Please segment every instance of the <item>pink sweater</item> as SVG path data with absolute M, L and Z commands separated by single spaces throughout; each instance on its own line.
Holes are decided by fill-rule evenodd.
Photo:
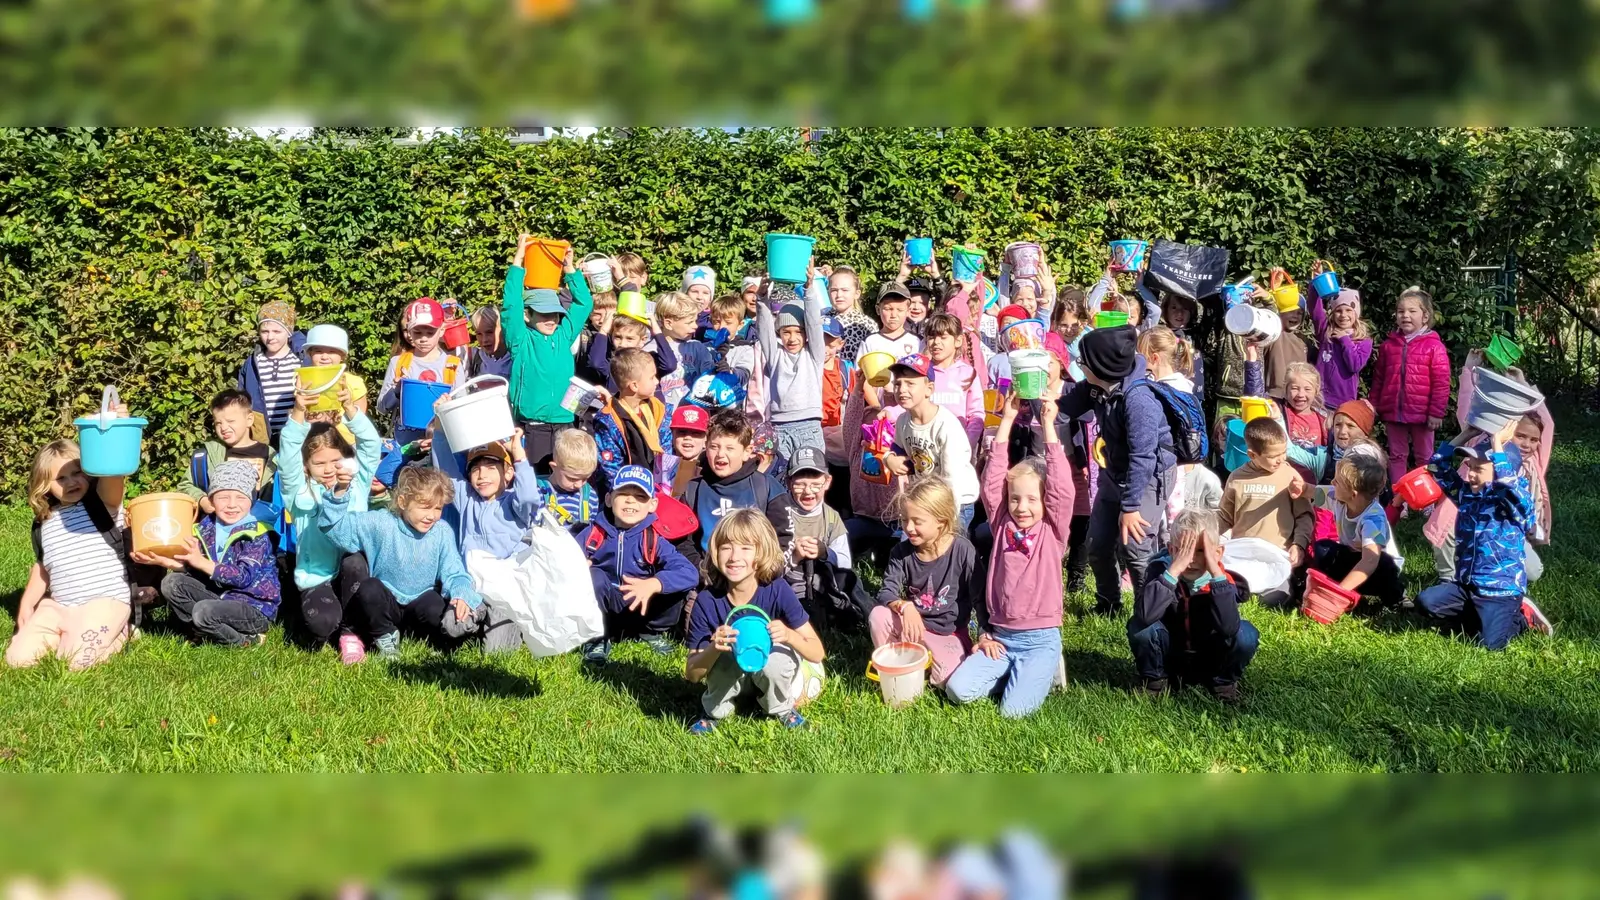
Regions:
M 1030 553 L 1008 550 L 1008 532 L 1013 528 L 1006 502 L 1007 455 L 1003 450 L 991 454 L 983 475 L 981 494 L 996 538 L 990 564 L 986 602 L 990 625 L 1019 630 L 1061 627 L 1063 619 L 1063 597 L 1062 566 L 1074 504 L 1075 489 L 1070 468 L 1061 443 L 1046 444 L 1047 475 L 1043 500 L 1043 518 L 1028 530 L 1035 542 Z
M 970 443 L 975 449 L 979 446 L 985 423 L 985 412 L 983 390 L 978 381 L 974 367 L 967 362 L 958 359 L 952 361 L 948 367 L 934 367 L 932 380 L 933 400 L 936 404 L 948 410 L 962 422 Z

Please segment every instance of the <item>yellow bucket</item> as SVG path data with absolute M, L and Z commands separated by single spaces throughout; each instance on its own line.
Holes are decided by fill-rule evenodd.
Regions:
M 345 369 L 345 365 L 326 365 L 322 366 L 303 366 L 296 370 L 298 389 L 303 392 L 317 394 L 317 399 L 309 408 L 310 412 L 336 411 L 341 408 L 337 395 L 337 389 L 341 382 Z
M 1004 406 L 1006 401 L 1004 396 L 997 390 L 987 388 L 984 392 L 985 420 L 985 427 L 997 427 L 1001 423 Z
M 185 541 L 192 532 L 198 508 L 197 501 L 182 493 L 169 492 L 145 495 L 127 502 L 128 525 L 134 551 L 173 557 L 184 551 Z
M 622 291 L 618 297 L 617 313 L 649 325 L 649 306 L 643 293 L 639 291 Z
M 1241 416 L 1246 423 L 1258 418 L 1269 417 L 1273 416 L 1273 404 L 1270 399 L 1257 397 L 1244 397 L 1240 399 L 1241 409 Z
M 896 361 L 895 357 L 890 353 L 882 351 L 874 351 L 864 355 L 858 363 L 863 376 L 870 385 L 876 388 L 881 388 L 888 385 L 892 377 L 890 370 Z

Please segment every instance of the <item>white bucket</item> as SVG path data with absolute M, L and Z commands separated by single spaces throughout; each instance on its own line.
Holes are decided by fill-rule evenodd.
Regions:
M 1263 308 L 1247 304 L 1242 304 L 1229 310 L 1225 315 L 1225 325 L 1230 332 L 1243 338 L 1249 342 L 1264 346 L 1273 343 L 1281 335 L 1282 324 L 1278 314 Z
M 439 424 L 451 449 L 457 452 L 466 452 L 472 448 L 510 438 L 516 430 L 508 399 L 509 388 L 506 379 L 492 375 L 483 375 L 469 380 L 455 387 L 438 409 L 437 414 Z M 487 381 L 499 383 L 467 393 L 469 388 Z
M 579 266 L 589 284 L 592 292 L 599 293 L 608 292 L 615 286 L 609 258 L 602 254 L 592 253 L 584 257 Z
M 1545 400 L 1537 388 L 1479 366 L 1474 372 L 1475 382 L 1467 418 L 1468 424 L 1490 434 L 1498 432 L 1510 422 L 1531 412 Z
M 1247 537 L 1229 539 L 1223 546 L 1222 563 L 1224 570 L 1237 575 L 1242 579 L 1250 592 L 1257 594 L 1279 588 L 1289 580 L 1291 569 L 1289 557 L 1285 550 L 1263 539 Z
M 919 644 L 904 642 L 894 642 L 878 648 L 871 655 L 866 675 L 869 680 L 878 682 L 884 700 L 890 708 L 900 708 L 914 703 L 923 693 L 925 685 L 925 670 L 931 666 L 931 656 L 926 648 Z
M 599 398 L 599 388 L 575 376 L 569 379 L 569 385 L 564 395 L 560 405 L 569 412 L 577 415 L 592 406 L 596 405 Z

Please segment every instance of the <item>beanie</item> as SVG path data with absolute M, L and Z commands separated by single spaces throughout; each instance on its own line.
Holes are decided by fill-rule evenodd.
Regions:
M 254 498 L 258 487 L 258 472 L 254 464 L 245 460 L 230 460 L 218 464 L 210 474 L 208 495 L 227 490 L 239 492 L 249 498 Z
M 1340 290 L 1329 306 L 1330 312 L 1344 306 L 1352 306 L 1358 320 L 1361 315 L 1361 297 L 1357 290 L 1346 288 Z
M 280 324 L 288 331 L 293 331 L 295 319 L 294 308 L 284 301 L 271 301 L 259 307 L 257 315 L 257 324 L 271 321 Z
M 697 265 L 686 270 L 683 279 L 683 288 L 686 292 L 690 287 L 697 285 L 703 285 L 714 294 L 716 282 L 716 271 L 710 267 L 703 265 Z
M 1115 327 L 1095 329 L 1088 332 L 1081 338 L 1080 353 L 1084 365 L 1090 373 L 1103 380 L 1115 382 L 1120 381 L 1132 373 L 1135 366 L 1137 336 L 1135 326 L 1124 325 Z
M 1356 399 L 1341 404 L 1335 411 L 1335 416 L 1342 415 L 1347 417 L 1366 435 L 1371 435 L 1375 424 L 1375 413 L 1372 404 L 1364 399 Z

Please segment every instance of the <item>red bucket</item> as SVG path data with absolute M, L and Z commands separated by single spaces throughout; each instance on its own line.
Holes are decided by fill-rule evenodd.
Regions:
M 1330 624 L 1355 607 L 1359 600 L 1359 594 L 1345 589 L 1322 573 L 1314 569 L 1308 571 L 1308 580 L 1300 610 L 1308 617 L 1323 624 Z
M 458 318 L 446 322 L 444 326 L 441 341 L 447 349 L 457 349 L 467 346 L 471 341 L 472 336 L 469 325 L 469 321 L 465 318 Z
M 1442 490 L 1433 476 L 1427 471 L 1426 467 L 1420 467 L 1407 473 L 1394 486 L 1394 492 L 1406 505 L 1415 510 L 1423 510 L 1433 505 L 1443 498 Z

